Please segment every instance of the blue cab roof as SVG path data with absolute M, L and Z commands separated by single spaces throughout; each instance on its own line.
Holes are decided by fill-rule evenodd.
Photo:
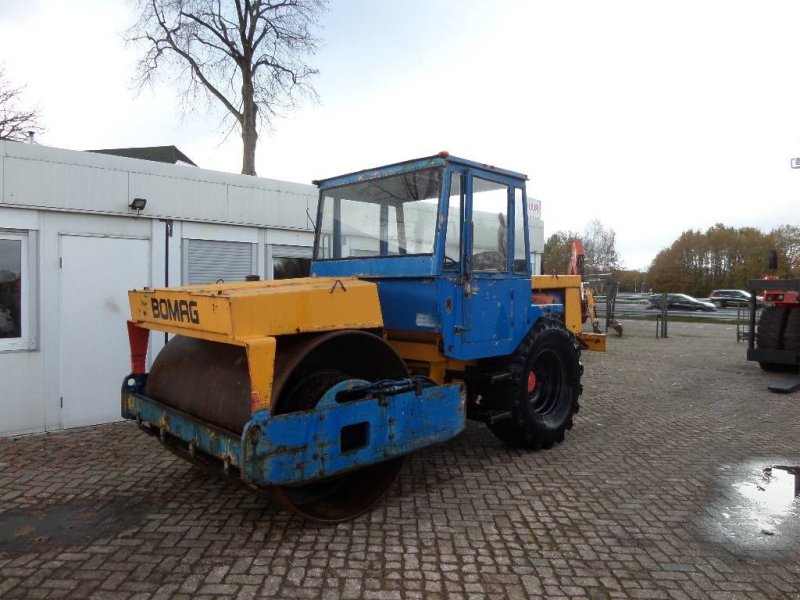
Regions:
M 489 165 L 452 156 L 445 152 L 441 152 L 432 156 L 405 161 L 337 176 L 320 180 L 315 180 L 311 182 L 321 189 L 325 189 L 402 173 L 429 168 L 442 167 L 451 163 L 495 173 L 524 181 L 528 180 L 527 175 Z

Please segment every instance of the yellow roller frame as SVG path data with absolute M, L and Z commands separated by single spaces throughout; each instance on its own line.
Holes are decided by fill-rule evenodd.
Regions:
M 400 340 L 392 338 L 392 332 L 388 332 L 388 341 L 403 360 L 427 364 L 428 368 L 427 376 L 440 385 L 446 383 L 447 371 L 464 371 L 467 366 L 476 364 L 476 361 L 464 361 L 448 358 L 441 353 L 438 348 L 437 338 L 434 337 L 431 341 L 418 341 Z
M 581 292 L 581 277 L 577 275 L 537 275 L 532 277 L 532 292 L 558 292 L 563 294 L 564 310 L 564 320 L 566 328 L 578 337 L 586 349 L 597 351 L 606 351 L 606 338 L 605 334 L 587 333 L 583 332 L 583 316 Z
M 383 324 L 376 284 L 353 278 L 303 278 L 276 281 L 223 283 L 210 285 L 198 285 L 157 289 L 145 288 L 128 292 L 133 324 L 138 327 L 246 347 L 253 411 L 270 407 L 276 348 L 276 336 L 346 329 L 362 329 L 381 328 Z

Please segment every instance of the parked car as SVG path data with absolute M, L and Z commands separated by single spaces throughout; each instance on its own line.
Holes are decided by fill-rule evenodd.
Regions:
M 751 297 L 750 292 L 744 290 L 727 289 L 723 290 L 716 290 L 712 291 L 709 297 L 709 301 L 719 307 L 725 308 L 729 306 L 749 305 Z M 757 302 L 762 304 L 763 298 L 757 296 Z
M 709 311 L 716 311 L 717 307 L 713 303 L 699 300 L 693 297 L 683 294 L 667 294 L 667 308 L 670 310 Z M 663 295 L 655 294 L 650 296 L 649 301 L 648 309 L 661 309 L 662 303 Z

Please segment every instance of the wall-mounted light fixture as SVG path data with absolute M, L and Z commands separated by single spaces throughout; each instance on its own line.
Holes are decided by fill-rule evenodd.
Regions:
M 137 216 L 140 211 L 144 209 L 147 203 L 147 199 L 143 198 L 134 198 L 129 205 L 129 208 L 137 211 Z

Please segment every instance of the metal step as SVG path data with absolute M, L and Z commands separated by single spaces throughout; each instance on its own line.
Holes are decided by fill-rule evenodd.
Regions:
M 464 379 L 468 384 L 487 385 L 492 385 L 511 379 L 511 371 L 500 371 L 488 372 L 477 369 L 470 369 L 465 372 Z
M 490 425 L 493 425 L 512 418 L 512 411 L 505 411 L 497 410 L 495 411 L 468 411 L 467 417 L 472 420 L 483 422 Z
M 776 393 L 791 393 L 800 389 L 800 377 L 794 377 L 792 378 L 783 380 L 773 383 L 768 386 L 769 391 Z

